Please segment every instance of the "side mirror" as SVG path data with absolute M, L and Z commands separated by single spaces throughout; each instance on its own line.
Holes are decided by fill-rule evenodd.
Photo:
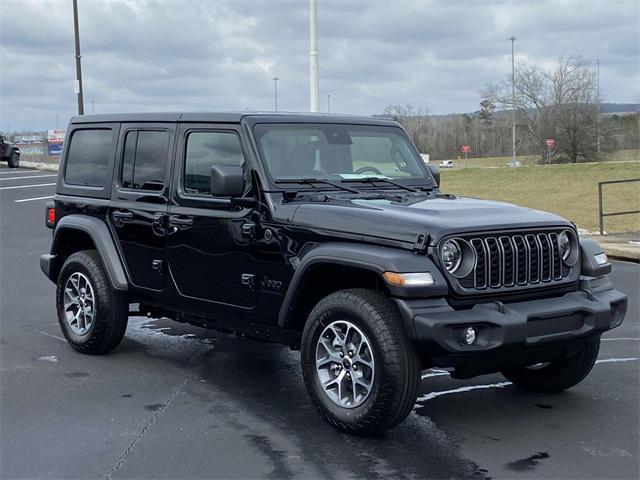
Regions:
M 429 163 L 427 165 L 431 173 L 435 180 L 437 186 L 440 187 L 440 172 L 438 166 L 434 164 Z
M 215 196 L 232 197 L 236 197 L 241 196 L 244 192 L 244 173 L 241 166 L 231 165 L 215 165 L 211 167 L 210 188 L 211 194 Z

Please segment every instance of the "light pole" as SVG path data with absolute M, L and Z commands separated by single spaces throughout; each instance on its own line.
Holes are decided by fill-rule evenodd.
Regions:
M 512 85 L 512 164 L 515 165 L 516 163 L 516 127 L 515 94 L 515 41 L 517 37 L 513 36 L 508 39 L 512 44 L 512 77 L 511 75 Z
M 331 95 L 329 94 L 327 94 L 327 113 L 331 113 Z
M 90 100 L 91 106 L 91 113 L 94 114 L 95 114 L 95 103 L 94 99 L 92 99 Z
M 310 49 L 309 54 L 310 66 L 310 112 L 319 112 L 319 76 L 318 55 L 317 32 L 317 0 L 310 0 Z
M 278 109 L 278 94 L 277 83 L 280 79 L 276 75 L 273 79 L 274 83 L 274 102 L 275 110 L 277 113 Z
M 597 111 L 596 116 L 597 138 L 597 153 L 599 154 L 601 153 L 600 140 L 600 121 L 599 123 L 600 106 L 600 60 L 596 58 L 597 74 Z
M 80 43 L 79 37 L 78 14 L 77 0 L 73 0 L 74 33 L 75 37 L 75 52 L 76 74 L 76 83 L 75 88 L 77 96 L 78 108 L 78 115 L 84 115 L 83 89 L 82 82 L 81 64 Z

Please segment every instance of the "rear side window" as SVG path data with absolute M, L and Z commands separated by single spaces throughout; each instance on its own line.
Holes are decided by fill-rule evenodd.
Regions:
M 129 189 L 159 191 L 163 190 L 168 157 L 169 132 L 165 131 L 139 130 L 141 131 L 128 131 L 125 138 L 121 183 L 122 187 Z
M 243 166 L 244 159 L 239 136 L 234 132 L 228 131 L 226 132 L 193 132 L 188 135 L 187 140 L 184 182 L 184 189 L 186 193 L 197 194 L 210 194 L 210 187 L 211 167 L 215 165 L 232 165 Z
M 65 171 L 65 183 L 72 185 L 98 187 L 103 187 L 110 179 L 107 170 L 112 153 L 112 146 L 113 134 L 111 129 L 93 129 L 91 130 L 76 130 L 72 135 L 67 157 Z

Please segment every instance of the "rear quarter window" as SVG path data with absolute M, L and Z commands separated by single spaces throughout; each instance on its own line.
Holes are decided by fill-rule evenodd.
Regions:
M 109 129 L 88 129 L 86 130 L 77 130 L 73 132 L 67 154 L 64 179 L 67 184 L 71 185 L 93 187 L 103 187 L 112 180 L 109 168 L 112 155 L 113 141 L 113 131 Z

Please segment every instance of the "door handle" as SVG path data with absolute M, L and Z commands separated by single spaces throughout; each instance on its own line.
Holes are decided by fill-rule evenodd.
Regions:
M 133 219 L 133 212 L 129 211 L 113 211 L 111 216 L 115 219 L 120 220 L 124 220 Z
M 192 226 L 194 223 L 193 218 L 187 217 L 170 216 L 170 224 L 174 225 L 183 226 Z

